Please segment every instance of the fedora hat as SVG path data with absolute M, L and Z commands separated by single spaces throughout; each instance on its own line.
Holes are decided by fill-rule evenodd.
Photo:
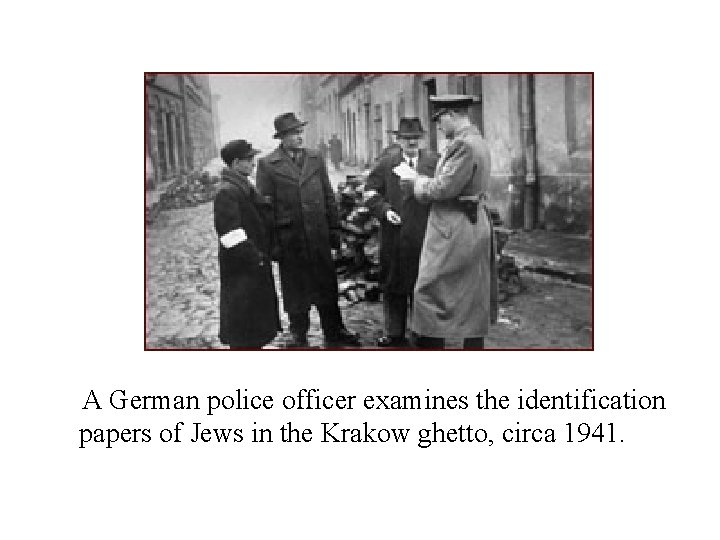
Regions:
M 281 138 L 286 133 L 292 130 L 305 126 L 308 122 L 302 122 L 291 112 L 281 114 L 275 118 L 274 123 L 275 132 L 274 138 Z
M 248 159 L 262 152 L 261 151 L 253 148 L 252 144 L 243 139 L 229 141 L 221 150 L 220 153 L 222 159 L 229 167 L 235 159 L 242 159 L 240 160 Z
M 422 127 L 420 119 L 416 117 L 404 117 L 399 120 L 398 130 L 389 130 L 389 132 L 400 138 L 419 138 L 423 136 L 425 132 Z
M 433 106 L 433 113 L 431 119 L 435 121 L 444 113 L 452 110 L 468 108 L 477 101 L 473 95 L 455 94 L 444 94 L 446 95 L 435 96 L 431 96 L 430 100 Z

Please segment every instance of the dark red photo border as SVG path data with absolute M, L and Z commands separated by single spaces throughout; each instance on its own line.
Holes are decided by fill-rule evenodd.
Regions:
M 318 351 L 376 352 L 426 350 L 428 349 L 386 349 L 364 348 L 323 348 L 301 349 L 239 349 L 197 348 L 148 348 L 147 343 L 148 312 L 147 308 L 148 294 L 147 223 L 145 213 L 147 202 L 146 180 L 147 176 L 147 166 L 145 153 L 147 142 L 147 119 L 148 97 L 145 89 L 147 76 L 158 75 L 320 75 L 368 75 L 372 74 L 385 75 L 414 75 L 420 72 L 258 72 L 209 72 L 187 71 L 172 72 L 162 71 L 146 71 L 143 75 L 143 100 L 144 104 L 143 117 L 144 131 L 143 135 L 144 143 L 143 153 L 144 173 L 143 183 L 144 263 L 143 267 L 144 273 L 144 351 L 193 351 L 197 352 L 216 351 L 222 352 L 245 351 L 261 351 L 265 353 L 275 352 Z M 595 332 L 594 321 L 594 300 L 595 294 L 594 279 L 595 275 L 594 270 L 595 255 L 594 246 L 595 233 L 594 210 L 594 135 L 595 128 L 594 111 L 594 72 L 555 71 L 553 72 L 421 72 L 430 75 L 589 75 L 591 79 L 591 190 L 590 221 L 591 239 L 591 338 L 589 348 L 510 348 L 494 349 L 490 348 L 480 349 L 432 349 L 433 352 L 484 352 L 523 351 L 527 352 L 546 351 L 571 352 L 591 352 L 595 350 L 594 345 Z

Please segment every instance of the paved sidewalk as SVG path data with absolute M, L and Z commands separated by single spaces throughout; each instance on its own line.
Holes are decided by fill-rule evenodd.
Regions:
M 212 203 L 207 203 L 196 207 L 163 211 L 147 230 L 147 264 L 146 347 L 153 349 L 191 348 L 196 349 L 222 349 L 217 336 L 219 324 L 219 284 L 217 254 L 217 238 L 213 228 Z M 556 279 L 532 273 L 522 275 L 524 289 L 501 306 L 498 324 L 491 327 L 487 340 L 487 348 L 500 349 L 513 348 L 528 349 L 541 348 L 586 349 L 592 346 L 592 330 L 591 291 L 584 287 L 570 287 Z M 376 339 L 383 334 L 383 311 L 381 302 L 361 302 L 342 307 L 343 317 L 350 329 L 360 335 L 362 349 L 375 349 Z M 312 346 L 323 347 L 323 340 L 317 312 L 314 308 L 311 312 L 311 328 L 307 338 Z M 281 348 L 290 335 L 286 332 L 278 337 L 272 345 Z M 287 316 L 282 312 L 283 328 L 288 329 Z M 277 291 L 281 297 L 281 289 L 276 282 Z
M 521 268 L 529 271 L 558 277 L 582 284 L 592 285 L 592 240 L 591 236 L 572 235 L 540 230 L 532 231 L 516 231 L 512 236 L 502 252 L 515 257 L 517 265 Z

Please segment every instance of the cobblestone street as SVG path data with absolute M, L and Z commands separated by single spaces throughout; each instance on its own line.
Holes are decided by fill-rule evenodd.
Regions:
M 161 212 L 157 220 L 147 226 L 147 262 L 146 347 L 151 348 L 223 348 L 217 336 L 219 323 L 219 285 L 217 255 L 217 240 L 212 223 L 212 202 L 195 207 Z M 523 272 L 522 277 L 526 289 L 501 306 L 499 323 L 493 326 L 486 342 L 487 348 L 589 348 L 591 344 L 591 290 Z M 378 302 L 363 302 L 350 306 L 342 306 L 346 325 L 360 336 L 363 348 L 373 348 L 375 340 L 382 332 L 382 304 Z M 310 345 L 321 347 L 323 342 L 317 315 L 314 309 L 311 313 L 311 329 L 308 336 Z M 271 346 L 281 348 L 287 337 L 287 319 L 283 312 L 283 327 L 286 333 L 277 337 Z

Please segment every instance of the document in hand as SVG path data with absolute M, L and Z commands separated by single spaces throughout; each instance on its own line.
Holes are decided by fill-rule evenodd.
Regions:
M 396 174 L 401 178 L 416 179 L 418 176 L 417 171 L 409 166 L 406 162 L 402 162 L 402 163 L 394 168 L 393 171 Z

